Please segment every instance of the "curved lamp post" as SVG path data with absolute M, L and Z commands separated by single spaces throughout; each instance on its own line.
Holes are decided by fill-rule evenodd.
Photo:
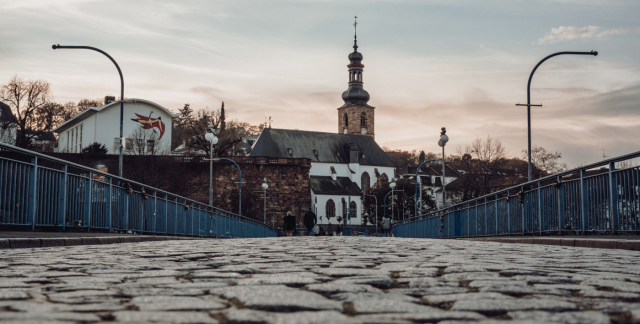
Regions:
M 530 106 L 540 106 L 542 105 L 531 105 L 530 98 L 530 89 L 532 78 L 535 72 L 540 65 L 547 60 L 552 57 L 560 55 L 589 55 L 598 56 L 598 51 L 584 52 L 566 52 L 558 52 L 550 55 L 541 60 L 533 69 L 528 80 L 527 91 L 527 113 L 528 135 L 528 181 L 532 181 L 532 174 L 531 151 L 531 129 Z M 516 104 L 516 106 L 526 106 L 523 104 Z
M 442 126 L 441 131 L 441 136 L 439 142 L 438 140 L 438 145 L 442 147 L 442 186 L 443 202 L 442 208 L 443 210 L 446 206 L 446 202 L 445 181 L 446 176 L 445 173 L 445 146 L 448 141 L 449 141 L 449 137 L 446 134 L 446 128 Z
M 103 51 L 97 48 L 88 46 L 62 46 L 58 44 L 56 45 L 52 45 L 52 50 L 61 49 L 87 49 L 99 52 L 109 58 L 116 67 L 118 71 L 120 77 L 121 85 L 120 108 L 120 136 L 119 159 L 119 169 L 118 173 L 119 177 L 122 177 L 123 167 L 123 111 L 124 93 L 124 89 L 123 76 L 121 70 L 116 62 L 110 55 Z

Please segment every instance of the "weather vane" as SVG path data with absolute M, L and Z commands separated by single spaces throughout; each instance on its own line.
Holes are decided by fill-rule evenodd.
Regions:
M 354 31 L 357 36 L 357 16 L 353 16 L 356 18 L 354 19 L 355 21 L 353 25 L 354 27 Z

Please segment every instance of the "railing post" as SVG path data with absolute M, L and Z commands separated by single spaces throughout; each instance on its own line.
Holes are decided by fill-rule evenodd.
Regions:
M 156 234 L 157 227 L 156 229 L 157 218 L 156 213 L 157 215 L 157 191 L 154 190 L 153 195 L 154 200 L 154 204 L 152 218 L 152 230 L 154 234 L 155 236 Z
M 558 176 L 557 179 L 558 186 L 557 190 L 558 202 L 558 215 L 559 229 L 559 233 L 562 235 L 564 225 L 565 225 L 566 218 L 565 201 L 564 197 L 565 195 L 564 184 L 562 181 L 562 176 Z
M 169 235 L 168 234 L 168 197 L 166 193 L 164 196 L 164 206 L 165 206 L 164 210 L 165 230 L 165 236 Z
M 484 199 L 484 207 L 485 211 L 484 215 L 485 215 L 484 221 L 485 229 L 485 235 L 489 236 L 488 227 L 488 220 L 489 216 L 488 209 L 488 200 L 486 196 Z
M 543 221 L 542 208 L 542 198 L 541 189 L 542 183 L 538 181 L 537 186 L 537 208 L 539 224 L 539 235 L 541 236 L 544 229 Z
M 174 197 L 174 235 L 175 237 L 178 233 L 178 229 L 177 227 L 178 221 L 178 201 L 177 197 Z
M 28 212 L 28 216 L 31 222 L 31 231 L 35 230 L 36 217 L 37 213 L 37 189 L 39 184 L 37 174 L 38 176 L 38 157 L 31 157 L 31 162 L 33 166 L 30 177 L 30 189 L 28 203 L 29 201 Z
M 193 238 L 194 234 L 194 217 L 195 207 L 193 202 L 191 202 L 191 209 L 190 207 L 191 213 L 191 235 Z
M 63 233 L 66 229 L 66 213 L 67 209 L 68 187 L 68 170 L 67 165 L 63 165 L 61 169 L 64 173 L 61 185 L 60 191 L 62 194 L 61 201 L 61 205 L 59 209 L 59 214 L 60 220 L 62 227 Z
M 612 229 L 615 234 L 619 229 L 618 204 L 618 194 L 617 175 L 613 172 L 615 169 L 615 163 L 612 161 L 609 165 L 609 177 L 610 199 L 610 208 L 609 206 L 610 211 L 609 215 L 611 218 Z
M 507 226 L 508 236 L 510 236 L 512 232 L 513 228 L 512 227 L 512 218 L 511 220 L 512 211 L 510 199 L 511 195 L 511 191 L 509 190 L 506 191 L 507 195 L 506 203 L 507 205 Z
M 495 198 L 495 223 L 496 225 L 495 230 L 495 234 L 498 235 L 500 231 L 499 230 L 499 203 L 498 196 L 496 193 Z
M 106 202 L 106 209 L 108 220 L 108 224 L 109 232 L 111 232 L 112 228 L 112 194 L 113 187 L 112 182 L 112 178 L 108 177 L 106 180 L 108 184 L 108 187 L 106 188 L 107 192 L 105 196 Z
M 476 198 L 475 203 L 475 218 L 476 222 L 475 227 L 475 236 L 479 236 L 479 226 L 478 207 L 478 201 Z
M 127 191 L 123 191 L 124 193 L 124 213 L 123 218 L 124 216 L 124 222 L 123 220 L 125 230 L 129 231 L 129 195 Z
M 92 226 L 91 222 L 92 190 L 92 175 L 94 173 L 90 171 L 86 174 L 88 178 L 86 182 L 85 189 L 85 198 L 84 213 L 84 217 L 86 217 L 87 231 L 90 232 L 91 224 Z
M 587 184 L 584 178 L 586 175 L 586 170 L 580 170 L 580 206 L 582 221 L 582 229 L 583 233 L 589 229 L 588 201 L 588 191 Z

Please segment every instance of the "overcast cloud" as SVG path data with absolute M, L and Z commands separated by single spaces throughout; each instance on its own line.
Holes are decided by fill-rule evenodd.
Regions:
M 358 44 L 363 55 L 365 89 L 371 94 L 370 104 L 376 107 L 376 140 L 380 145 L 398 149 L 436 151 L 440 127 L 446 126 L 452 139 L 447 149 L 451 152 L 478 137 L 499 137 L 515 157 L 526 147 L 526 108 L 514 104 L 526 102 L 526 86 L 530 71 L 543 57 L 558 51 L 599 51 L 599 56 L 560 56 L 547 61 L 538 69 L 532 83 L 532 102 L 544 104 L 532 110 L 532 136 L 535 144 L 563 153 L 569 166 L 602 160 L 602 147 L 608 157 L 640 150 L 640 29 L 638 1 L 501 1 L 232 1 L 26 1 L 0 0 L 0 84 L 8 81 L 12 75 L 49 81 L 59 103 L 119 94 L 119 78 L 113 65 L 98 53 L 78 50 L 51 50 L 51 44 L 97 46 L 112 55 L 123 69 L 126 97 L 148 99 L 175 111 L 188 102 L 193 108 L 219 107 L 222 100 L 231 116 L 257 125 L 270 115 L 274 121 L 272 127 L 337 132 L 337 107 L 342 106 L 341 94 L 347 87 L 347 58 L 353 44 L 353 15 L 359 15 Z

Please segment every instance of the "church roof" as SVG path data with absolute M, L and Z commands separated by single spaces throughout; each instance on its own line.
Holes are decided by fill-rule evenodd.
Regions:
M 362 135 L 354 135 L 293 130 L 265 128 L 252 148 L 250 156 L 263 156 L 277 158 L 308 158 L 313 162 L 336 163 L 349 163 L 349 150 L 355 144 L 361 153 L 358 158 L 361 165 L 396 167 L 385 153 L 371 137 Z
M 353 182 L 347 177 L 338 177 L 334 181 L 331 176 L 310 176 L 310 187 L 314 194 L 319 195 L 341 195 L 360 196 L 362 192 L 357 184 Z

